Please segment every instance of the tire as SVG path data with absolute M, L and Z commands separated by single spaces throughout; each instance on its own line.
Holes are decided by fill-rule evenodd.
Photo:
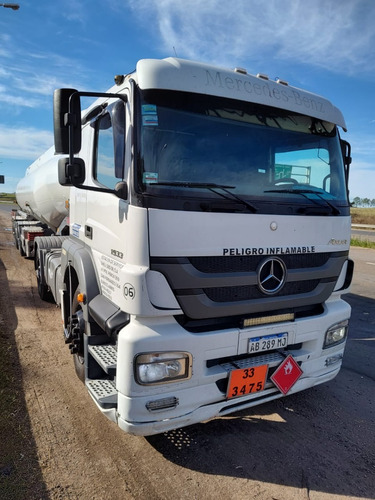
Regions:
M 80 381 L 84 384 L 85 382 L 85 370 L 84 357 L 79 356 L 78 354 L 74 354 L 73 356 L 74 366 L 76 374 Z
M 26 254 L 22 246 L 22 245 L 21 241 L 18 246 L 19 251 L 21 256 L 24 257 Z
M 44 284 L 42 278 L 40 261 L 39 257 L 36 252 L 35 259 L 35 267 L 37 282 L 37 286 L 39 297 L 44 301 L 51 302 L 52 300 L 52 294 L 49 290 L 48 286 Z
M 79 343 L 77 344 L 78 352 L 73 354 L 75 371 L 78 378 L 85 384 L 85 368 L 84 345 L 85 321 L 83 317 L 83 312 L 80 304 L 77 299 L 79 292 L 80 294 L 79 286 L 75 292 L 72 302 L 72 315 L 75 315 L 77 319 L 77 325 L 79 329 L 78 337 Z

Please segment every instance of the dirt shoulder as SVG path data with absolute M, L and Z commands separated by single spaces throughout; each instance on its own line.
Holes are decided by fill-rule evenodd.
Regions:
M 32 432 L 24 394 L 22 369 L 15 338 L 15 332 L 18 325 L 15 310 L 9 299 L 11 295 L 6 274 L 6 269 L 2 260 L 0 259 L 0 393 L 0 434 L 1 438 L 0 453 L 0 496 L 4 499 L 24 500 L 31 494 L 33 498 L 48 498 L 44 484 L 36 450 L 36 446 Z
M 353 337 L 348 344 L 351 353 L 345 366 L 335 381 L 296 395 L 240 413 L 147 439 L 128 435 L 100 414 L 84 387 L 75 376 L 71 356 L 62 338 L 60 312 L 53 304 L 44 303 L 38 298 L 32 262 L 21 258 L 13 245 L 9 216 L 0 211 L 0 387 L 1 394 L 0 419 L 1 442 L 0 451 L 0 498 L 9 500 L 30 499 L 78 499 L 83 500 L 122 499 L 227 499 L 294 500 L 375 499 L 375 416 L 373 367 L 362 371 L 374 343 L 356 336 L 362 320 L 375 325 L 375 298 L 352 296 L 358 310 L 358 327 L 352 327 Z M 363 349 L 357 347 L 362 341 Z

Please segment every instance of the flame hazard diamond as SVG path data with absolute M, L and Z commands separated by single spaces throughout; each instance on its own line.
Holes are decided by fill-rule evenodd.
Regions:
M 271 377 L 272 381 L 285 396 L 301 376 L 304 373 L 298 364 L 290 354 L 279 366 Z

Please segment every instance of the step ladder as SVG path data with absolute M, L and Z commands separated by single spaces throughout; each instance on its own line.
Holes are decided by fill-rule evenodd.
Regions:
M 102 345 L 89 345 L 88 348 L 89 353 L 97 362 L 107 374 L 111 376 L 115 376 L 116 372 L 117 358 L 117 347 L 113 345 L 107 344 Z
M 86 386 L 90 394 L 102 409 L 117 408 L 117 392 L 114 380 L 104 379 L 88 379 L 86 382 Z M 88 345 L 88 352 L 108 375 L 112 377 L 116 375 L 117 357 L 117 347 L 109 344 L 102 345 Z
M 114 381 L 108 380 L 96 379 L 98 380 L 92 380 L 88 379 L 90 380 L 86 380 L 86 386 L 92 396 L 99 406 L 105 409 L 117 407 L 117 392 Z

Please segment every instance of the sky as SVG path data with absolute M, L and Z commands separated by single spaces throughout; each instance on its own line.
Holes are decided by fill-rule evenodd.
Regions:
M 248 0 L 19 0 L 17 12 L 0 6 L 0 174 L 5 175 L 5 184 L 0 185 L 0 192 L 14 192 L 28 165 L 53 145 L 52 95 L 55 88 L 69 87 L 84 91 L 105 91 L 113 85 L 114 75 L 132 72 L 138 60 L 144 58 L 162 58 L 171 56 L 211 63 L 230 68 L 243 67 L 251 74 L 264 73 L 271 79 L 284 79 L 292 85 L 326 97 L 343 112 L 349 132 L 340 131 L 341 137 L 351 143 L 353 159 L 350 176 L 350 200 L 355 197 L 375 199 L 375 0 Z

